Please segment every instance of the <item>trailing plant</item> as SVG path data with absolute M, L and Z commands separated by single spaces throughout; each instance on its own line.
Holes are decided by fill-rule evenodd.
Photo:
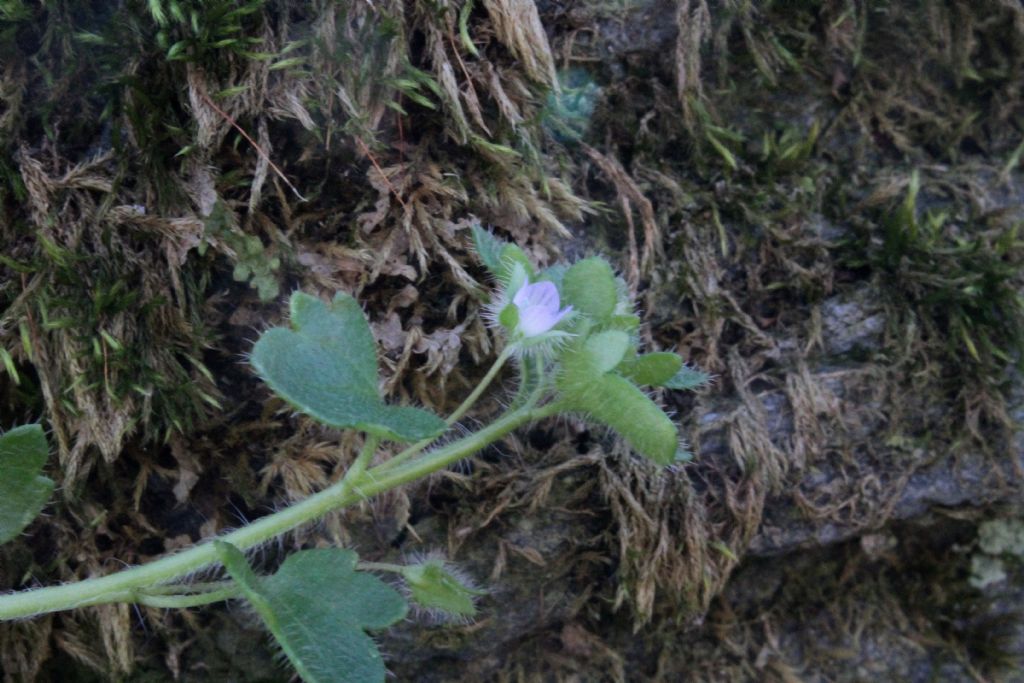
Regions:
M 384 662 L 368 632 L 386 628 L 406 616 L 407 599 L 375 574 L 394 573 L 406 584 L 408 598 L 423 609 L 465 619 L 474 616 L 479 589 L 441 559 L 432 555 L 400 565 L 362 561 L 352 549 L 327 548 L 304 550 L 289 556 L 273 575 L 260 575 L 248 562 L 245 551 L 331 512 L 427 476 L 469 456 L 525 424 L 558 414 L 574 414 L 612 428 L 640 455 L 663 467 L 688 458 L 674 423 L 642 388 L 696 389 L 709 379 L 704 373 L 687 367 L 674 352 L 641 353 L 637 331 L 640 323 L 626 286 L 604 259 L 594 257 L 537 271 L 521 249 L 477 227 L 473 231 L 477 253 L 498 284 L 487 314 L 506 342 L 496 361 L 477 386 L 447 420 L 417 407 L 388 405 L 379 394 L 375 342 L 358 301 L 340 292 L 329 302 L 299 291 L 290 299 L 290 325 L 264 331 L 252 350 L 251 365 L 272 390 L 296 409 L 331 427 L 363 432 L 363 446 L 339 482 L 295 504 L 220 537 L 142 566 L 83 581 L 0 596 L 0 619 L 15 619 L 109 602 L 185 608 L 231 599 L 246 599 L 266 625 L 297 672 L 307 681 L 383 681 Z M 15 537 L 40 511 L 54 484 L 41 474 L 48 450 L 40 425 L 29 425 L 9 431 L 0 440 L 0 541 Z M 520 384 L 507 409 L 478 430 L 439 445 L 434 444 L 463 417 L 508 362 L 514 365 Z M 216 563 L 227 571 L 224 580 L 200 583 L 190 580 L 197 570 Z M 410 444 L 402 452 L 375 465 L 378 446 L 383 440 Z

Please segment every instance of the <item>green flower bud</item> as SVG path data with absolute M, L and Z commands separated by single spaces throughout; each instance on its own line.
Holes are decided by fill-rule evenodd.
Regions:
M 486 593 L 476 588 L 471 580 L 457 569 L 448 565 L 440 558 L 428 558 L 419 562 L 405 566 L 401 573 L 407 584 L 413 601 L 429 612 L 441 612 L 448 616 L 465 619 L 472 618 L 476 613 L 475 599 Z

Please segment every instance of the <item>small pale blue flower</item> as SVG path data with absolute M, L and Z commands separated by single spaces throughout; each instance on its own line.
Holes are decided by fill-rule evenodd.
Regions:
M 518 309 L 518 318 L 517 331 L 526 339 L 538 336 L 549 331 L 572 310 L 572 305 L 560 310 L 560 298 L 556 285 L 549 281 L 543 281 L 531 284 L 524 284 L 515 294 L 512 302 Z

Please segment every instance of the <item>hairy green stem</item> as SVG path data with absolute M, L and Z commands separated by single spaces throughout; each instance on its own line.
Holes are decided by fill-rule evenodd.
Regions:
M 450 426 L 457 422 L 475 403 L 497 375 L 500 370 L 513 353 L 511 347 L 506 347 L 500 354 L 479 384 L 446 420 L 446 424 Z M 380 472 L 393 468 L 409 460 L 418 454 L 436 439 L 428 438 L 415 443 L 383 463 L 379 467 Z
M 509 346 L 504 349 L 481 381 L 471 393 L 446 420 L 446 424 L 450 426 L 454 424 L 463 417 L 479 398 L 496 376 L 505 363 L 511 356 L 513 352 L 513 347 Z
M 209 593 L 221 590 L 235 585 L 234 580 L 227 580 L 223 581 L 167 584 L 148 587 L 139 591 L 146 595 L 158 595 L 162 596 L 171 595 L 180 595 L 200 593 Z
M 105 595 L 100 599 L 87 602 L 86 605 L 102 604 L 116 602 L 132 603 L 161 608 L 183 608 L 200 606 L 239 597 L 242 592 L 234 581 L 220 581 L 198 583 L 162 585 L 130 589 Z
M 356 481 L 348 477 L 309 498 L 220 537 L 224 541 L 243 549 L 251 548 L 333 511 L 426 476 L 478 451 L 526 423 L 555 414 L 561 409 L 557 402 L 541 407 L 510 412 L 481 430 L 425 454 L 420 458 L 382 471 L 383 465 L 366 470 Z M 61 585 L 0 595 L 0 620 L 8 620 L 91 605 L 136 600 L 140 589 L 170 582 L 210 565 L 218 563 L 218 555 L 211 539 L 189 549 L 146 564 L 109 575 Z
M 535 403 L 545 386 L 544 359 L 540 354 L 525 355 L 521 360 L 520 381 L 510 404 L 511 409 L 516 410 Z
M 521 366 L 518 373 L 519 379 L 518 385 L 512 397 L 510 403 L 511 409 L 516 409 L 522 406 L 526 396 L 532 389 L 533 382 L 532 377 L 532 373 L 533 365 L 529 358 L 524 357 L 519 360 Z
M 233 584 L 222 589 L 192 594 L 170 595 L 152 595 L 138 591 L 127 591 L 131 597 L 123 601 L 161 608 L 183 608 L 200 606 L 223 601 L 241 596 L 241 589 Z
M 378 447 L 381 439 L 376 436 L 367 434 L 362 448 L 356 458 L 346 472 L 340 484 L 339 496 L 343 496 L 363 475 Z

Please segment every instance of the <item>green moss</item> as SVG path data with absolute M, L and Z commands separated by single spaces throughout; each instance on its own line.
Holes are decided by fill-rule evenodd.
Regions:
M 904 197 L 875 213 L 875 220 L 863 225 L 859 238 L 848 247 L 843 260 L 852 267 L 867 266 L 877 272 L 893 294 L 893 300 L 908 308 L 928 334 L 928 344 L 944 351 L 965 376 L 1001 383 L 1007 367 L 1020 359 L 1024 344 L 1024 302 L 1019 295 L 1024 259 L 1024 243 L 1018 238 L 1019 224 L 985 216 L 961 215 L 956 218 L 943 209 L 918 209 L 920 181 L 916 171 L 910 178 Z
M 203 363 L 203 350 L 211 338 L 198 314 L 205 285 L 190 268 L 182 272 L 193 318 L 181 319 L 170 300 L 155 292 L 144 269 L 128 260 L 135 254 L 71 252 L 53 246 L 43 252 L 48 282 L 33 300 L 40 333 L 52 340 L 53 348 L 64 352 L 56 360 L 67 374 L 62 376 L 61 400 L 71 414 L 83 417 L 83 396 L 107 397 L 114 406 L 124 406 L 130 399 L 142 408 L 131 410 L 149 438 L 164 438 L 170 430 L 185 433 L 212 408 L 219 409 L 218 394 L 210 372 Z

